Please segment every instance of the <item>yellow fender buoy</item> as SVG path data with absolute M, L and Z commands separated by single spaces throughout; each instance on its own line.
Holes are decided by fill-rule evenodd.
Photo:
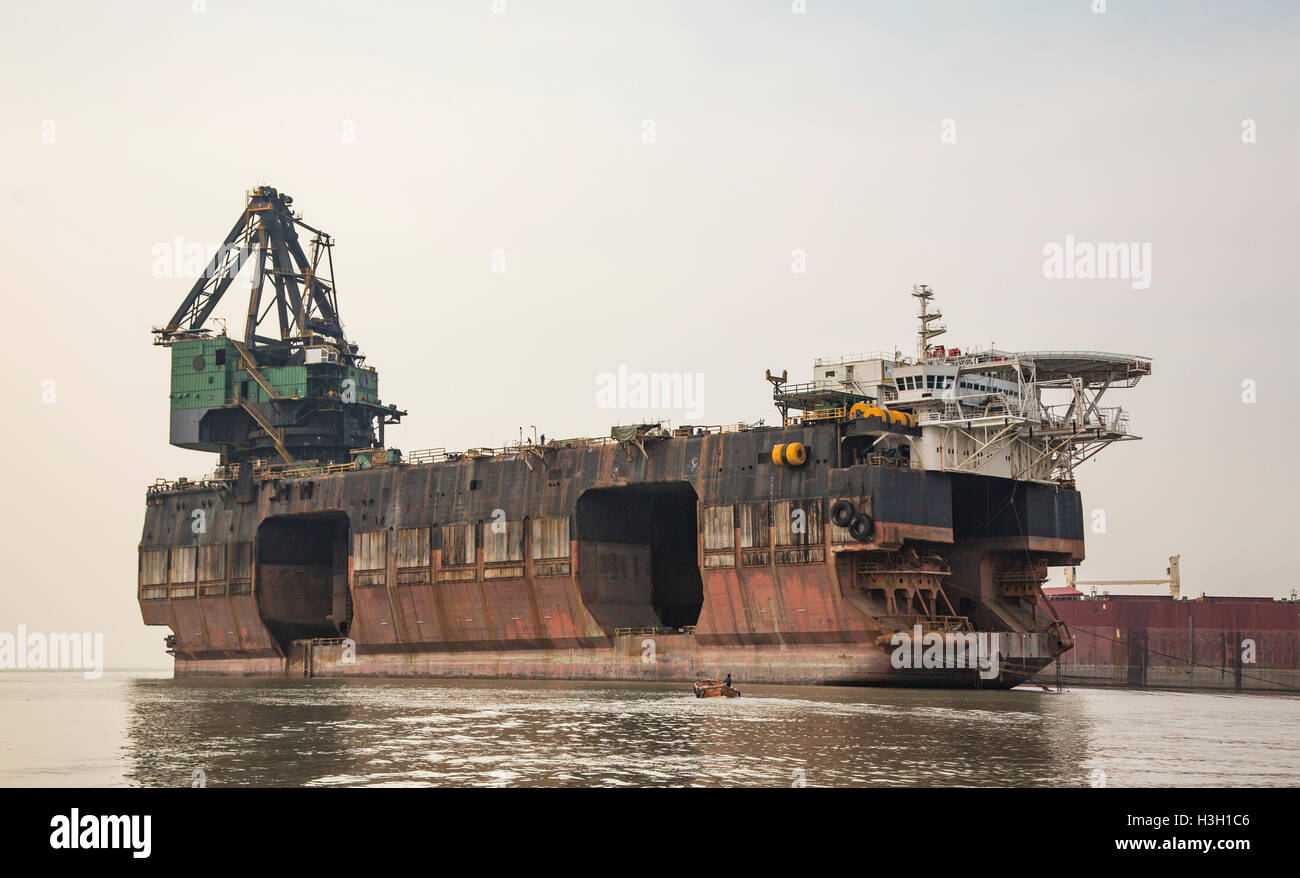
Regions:
M 785 462 L 784 459 L 784 454 L 785 444 L 777 444 L 772 449 L 772 461 L 777 466 L 783 466 Z
M 883 419 L 887 418 L 885 411 L 877 405 L 865 403 L 856 403 L 850 409 L 850 419 L 861 419 L 874 417 Z
M 888 423 L 911 427 L 915 427 L 917 423 L 915 416 L 911 413 L 892 410 L 876 405 L 865 403 L 857 403 L 849 408 L 849 419 L 854 420 L 875 417 Z
M 889 415 L 889 419 L 890 423 L 894 423 L 909 427 L 916 427 L 916 421 L 915 416 L 910 413 L 890 410 Z
M 807 452 L 805 446 L 799 442 L 793 442 L 784 446 L 784 455 L 786 464 L 792 467 L 797 467 L 802 465 L 806 462 L 807 456 Z

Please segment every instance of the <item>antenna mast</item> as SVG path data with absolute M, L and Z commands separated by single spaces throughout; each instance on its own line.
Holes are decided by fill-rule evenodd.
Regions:
M 942 317 L 941 311 L 936 310 L 932 312 L 927 309 L 934 296 L 932 289 L 926 284 L 914 285 L 912 295 L 918 299 L 920 307 L 919 317 L 920 325 L 918 336 L 918 362 L 923 363 L 928 362 L 929 339 L 942 334 L 946 331 L 946 326 L 942 324 L 931 325 L 933 321 Z

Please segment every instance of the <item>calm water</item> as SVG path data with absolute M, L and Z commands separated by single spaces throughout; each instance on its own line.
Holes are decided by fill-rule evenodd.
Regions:
M 0 673 L 0 786 L 187 786 L 200 770 L 209 786 L 494 785 L 663 785 L 742 786 L 903 785 L 1087 786 L 1097 781 L 1112 786 L 1199 785 L 1300 785 L 1300 697 L 1073 690 L 1067 691 L 956 692 L 743 686 L 742 699 L 695 699 L 683 685 L 432 681 L 227 680 L 173 681 L 169 674 L 109 673 L 96 682 L 74 674 Z

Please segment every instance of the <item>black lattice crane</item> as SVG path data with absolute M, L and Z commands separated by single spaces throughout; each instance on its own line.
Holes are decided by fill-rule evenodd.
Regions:
M 366 366 L 357 346 L 347 341 L 339 316 L 333 273 L 332 236 L 308 225 L 290 210 L 293 198 L 264 185 L 249 193 L 245 209 L 165 327 L 155 328 L 156 342 L 172 349 L 171 443 L 181 447 L 219 452 L 222 464 L 277 457 L 282 461 L 346 462 L 356 449 L 382 447 L 385 424 L 397 423 L 405 412 L 379 402 L 376 370 Z M 212 331 L 205 325 L 238 276 L 249 276 L 249 300 L 242 341 Z M 261 330 L 274 310 L 279 337 Z M 310 257 L 299 240 L 299 228 L 310 233 Z

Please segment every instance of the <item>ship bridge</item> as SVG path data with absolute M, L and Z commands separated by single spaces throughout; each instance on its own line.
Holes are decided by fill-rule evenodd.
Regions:
M 1110 388 L 1130 388 L 1152 373 L 1152 359 L 1141 355 L 1081 350 L 1015 352 L 994 348 L 957 348 L 932 341 L 947 330 L 933 304 L 933 289 L 919 284 L 912 291 L 919 304 L 916 356 L 904 356 L 900 350 L 816 359 L 811 383 L 789 384 L 786 373 L 766 376 L 774 388 L 773 398 L 785 424 L 868 419 L 845 426 L 845 441 L 869 436 L 869 445 L 861 454 L 872 459 L 883 455 L 914 468 L 1057 483 L 1072 483 L 1074 468 L 1114 442 L 1141 438 L 1130 431 L 1128 413 L 1120 406 L 1101 407 L 1102 399 Z M 911 423 L 906 430 L 892 427 L 896 415 Z

